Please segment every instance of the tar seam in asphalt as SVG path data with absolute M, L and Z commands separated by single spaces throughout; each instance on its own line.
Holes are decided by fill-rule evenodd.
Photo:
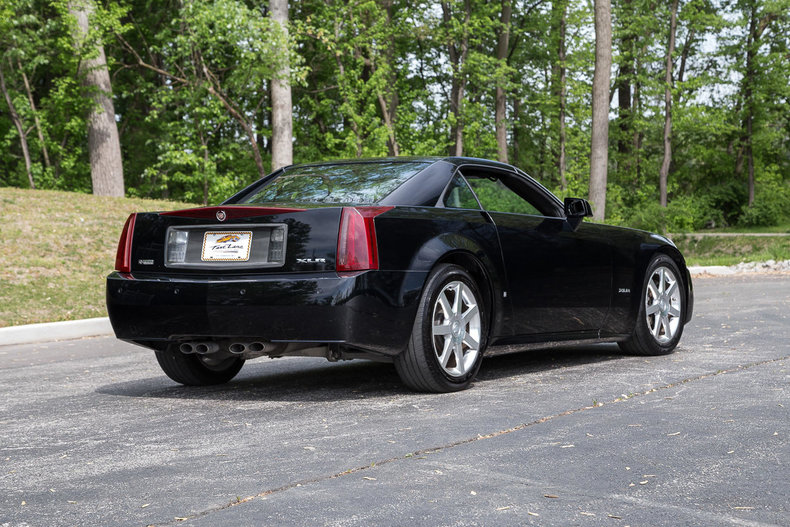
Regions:
M 158 525 L 164 526 L 176 525 L 184 521 L 196 519 L 217 512 L 260 498 L 310 484 L 318 483 L 346 476 L 398 461 L 404 461 L 421 457 L 440 452 L 456 447 L 512 433 L 559 418 L 594 409 L 609 404 L 613 404 L 640 397 L 686 384 L 722 375 L 744 371 L 754 367 L 780 362 L 790 359 L 790 354 L 782 357 L 740 365 L 732 368 L 706 373 L 625 396 L 618 397 L 610 401 L 593 406 L 587 406 L 569 410 L 509 428 L 486 434 L 460 440 L 441 446 L 419 450 L 400 456 L 373 462 L 369 465 L 352 468 L 342 472 L 293 482 L 273 489 L 266 490 L 257 494 L 238 499 L 223 506 L 216 507 L 188 516 L 178 517 L 175 521 L 171 520 Z

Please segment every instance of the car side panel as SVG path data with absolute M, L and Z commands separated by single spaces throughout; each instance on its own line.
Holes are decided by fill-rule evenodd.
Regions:
M 537 335 L 598 332 L 605 319 L 611 302 L 612 261 L 611 251 L 604 226 L 583 223 L 574 227 L 567 219 L 494 212 L 492 216 L 497 226 L 502 246 L 508 286 L 507 291 L 513 306 L 514 334 L 531 338 Z
M 498 236 L 495 227 L 487 213 L 482 211 L 426 207 L 398 207 L 376 218 L 376 231 L 378 243 L 380 270 L 408 270 L 412 272 L 428 272 L 442 261 L 456 261 L 455 257 L 461 254 L 470 256 L 480 265 L 487 284 L 480 284 L 481 288 L 486 287 L 490 303 L 489 314 L 494 314 L 491 323 L 491 334 L 495 337 L 512 334 L 511 310 L 508 300 L 502 297 L 504 273 Z

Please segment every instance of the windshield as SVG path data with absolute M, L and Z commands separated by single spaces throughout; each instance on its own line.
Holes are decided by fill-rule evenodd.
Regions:
M 300 167 L 291 167 L 282 174 L 238 201 L 242 204 L 335 204 L 368 205 L 377 203 L 418 172 L 427 167 L 430 163 L 420 162 L 382 162 L 378 163 L 347 163 Z

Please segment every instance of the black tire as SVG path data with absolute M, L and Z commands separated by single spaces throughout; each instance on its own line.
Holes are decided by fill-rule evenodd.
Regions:
M 634 332 L 628 340 L 619 343 L 621 350 L 628 354 L 646 356 L 666 355 L 674 351 L 682 335 L 687 306 L 685 285 L 677 264 L 668 256 L 662 254 L 654 257 L 647 269 L 643 282 Z M 663 282 L 662 289 L 669 282 L 659 277 L 661 269 L 670 271 L 676 285 L 676 292 L 663 294 L 654 297 L 654 293 L 659 289 L 658 284 Z M 647 309 L 657 311 L 648 316 Z M 651 284 L 653 292 L 648 293 Z M 671 313 L 679 311 L 675 316 Z M 674 331 L 669 329 L 674 326 Z M 666 316 L 666 322 L 662 319 Z
M 395 358 L 395 367 L 404 384 L 415 391 L 442 393 L 464 390 L 470 386 L 480 367 L 487 340 L 487 317 L 482 295 L 475 281 L 467 271 L 457 265 L 441 264 L 429 275 L 422 294 L 407 349 Z M 441 293 L 445 302 L 453 300 L 452 310 L 456 309 L 455 299 L 459 298 L 458 310 L 450 317 L 439 297 Z M 447 334 L 434 336 L 432 329 L 437 318 L 447 329 Z M 444 366 L 440 361 L 438 345 L 444 346 Z M 478 336 L 476 352 L 470 343 L 474 343 Z M 477 319 L 472 306 L 476 306 Z M 449 339 L 451 348 L 446 348 Z
M 181 353 L 175 345 L 171 345 L 166 350 L 156 352 L 157 361 L 164 372 L 168 377 L 176 382 L 190 386 L 206 386 L 226 383 L 235 377 L 242 367 L 245 361 L 236 357 L 230 357 L 223 359 L 214 359 L 209 355 L 187 354 Z

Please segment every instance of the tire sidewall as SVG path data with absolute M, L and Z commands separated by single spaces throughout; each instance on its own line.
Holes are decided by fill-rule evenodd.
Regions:
M 469 273 L 459 266 L 448 264 L 437 269 L 435 273 L 429 278 L 421 303 L 419 327 L 421 332 L 420 339 L 427 364 L 437 379 L 441 379 L 449 391 L 454 391 L 466 388 L 478 373 L 482 360 L 487 341 L 488 322 L 487 318 L 487 310 L 478 286 Z M 479 310 L 481 322 L 481 337 L 479 347 L 478 356 L 474 364 L 466 374 L 459 377 L 451 376 L 440 365 L 433 346 L 432 327 L 433 309 L 439 295 L 447 284 L 454 281 L 460 281 L 469 287 L 473 294 Z
M 668 256 L 663 254 L 654 257 L 647 269 L 644 278 L 639 303 L 638 318 L 636 322 L 636 329 L 637 337 L 645 346 L 649 347 L 652 355 L 661 355 L 671 353 L 679 342 L 683 332 L 687 306 L 685 282 L 676 263 Z M 653 273 L 657 268 L 662 266 L 668 268 L 674 273 L 680 289 L 681 309 L 680 321 L 677 331 L 670 341 L 664 344 L 659 343 L 652 335 L 646 321 L 645 306 L 648 285 Z

